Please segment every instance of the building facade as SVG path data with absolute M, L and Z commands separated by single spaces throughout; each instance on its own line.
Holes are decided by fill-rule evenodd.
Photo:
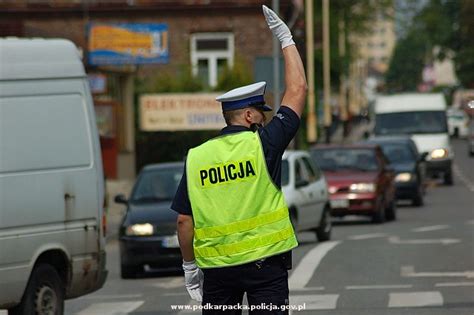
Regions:
M 184 67 L 189 67 L 202 83 L 210 89 L 215 86 L 224 68 L 232 67 L 237 57 L 253 70 L 257 57 L 269 57 L 272 53 L 272 37 L 261 12 L 261 4 L 271 5 L 271 1 L 255 0 L 183 0 L 179 1 L 157 0 L 34 0 L 2 0 L 0 4 L 0 36 L 56 38 L 65 38 L 74 42 L 82 55 L 91 82 L 100 132 L 105 172 L 109 178 L 133 178 L 135 174 L 135 157 L 136 106 L 135 79 L 154 80 L 164 73 L 177 73 Z M 139 46 L 146 42 L 140 30 L 146 27 L 160 27 L 160 36 L 152 39 L 160 42 L 160 49 L 166 50 L 166 56 L 156 61 L 128 61 L 120 59 L 110 62 L 106 59 L 93 59 L 97 47 L 105 49 L 107 41 L 115 42 L 116 49 L 144 56 L 148 53 L 140 48 L 121 47 L 129 42 L 120 36 L 129 36 L 134 27 L 140 29 L 134 35 Z M 288 1 L 282 1 L 281 5 L 284 9 Z

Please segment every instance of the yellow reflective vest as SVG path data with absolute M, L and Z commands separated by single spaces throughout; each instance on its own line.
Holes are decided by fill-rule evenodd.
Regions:
M 274 184 L 268 172 L 259 135 L 253 132 L 245 131 L 215 138 L 189 151 L 186 165 L 188 192 L 193 213 L 194 225 L 194 252 L 197 265 L 201 268 L 212 268 L 238 265 L 254 261 L 288 251 L 298 245 L 289 217 L 288 209 L 281 190 Z

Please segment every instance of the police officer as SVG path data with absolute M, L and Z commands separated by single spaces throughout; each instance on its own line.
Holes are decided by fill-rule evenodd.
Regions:
M 178 236 L 183 259 L 183 267 L 185 274 L 185 285 L 192 299 L 203 302 L 203 314 L 241 314 L 242 297 L 246 292 L 249 305 L 255 307 L 251 314 L 287 314 L 288 296 L 288 268 L 291 264 L 291 250 L 298 245 L 289 218 L 288 210 L 281 189 L 281 161 L 284 150 L 297 132 L 305 101 L 307 86 L 303 65 L 289 29 L 283 21 L 268 7 L 263 6 L 263 12 L 269 27 L 281 43 L 285 64 L 285 80 L 286 88 L 278 114 L 266 125 L 264 112 L 272 110 L 264 102 L 265 81 L 232 90 L 216 99 L 222 103 L 223 113 L 227 126 L 221 131 L 221 135 L 189 151 L 187 158 L 185 170 L 171 208 L 179 213 L 177 222 Z

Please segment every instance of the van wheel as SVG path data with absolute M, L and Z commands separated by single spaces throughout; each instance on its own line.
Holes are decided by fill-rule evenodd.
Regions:
M 19 315 L 28 315 L 32 314 L 39 315 L 62 315 L 64 311 L 64 285 L 57 272 L 50 264 L 41 264 L 34 268 L 29 280 L 20 304 L 12 309 L 10 309 L 8 314 Z
M 332 224 L 330 216 L 330 207 L 326 206 L 324 210 L 321 218 L 319 227 L 316 230 L 316 235 L 319 242 L 327 241 L 330 240 L 331 236 L 332 228 Z
M 121 264 L 121 278 L 124 279 L 129 279 L 136 278 L 137 274 L 141 271 L 141 268 L 139 266 L 131 265 L 125 265 Z

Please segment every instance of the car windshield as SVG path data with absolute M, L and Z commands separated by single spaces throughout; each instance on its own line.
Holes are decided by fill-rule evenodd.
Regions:
M 281 173 L 281 186 L 285 186 L 288 185 L 289 181 L 289 165 L 287 160 L 282 160 Z
M 376 171 L 379 166 L 373 149 L 363 149 L 335 148 L 333 149 L 317 149 L 311 151 L 311 155 L 323 171 L 339 171 L 343 170 L 356 171 Z
M 169 167 L 171 168 L 166 168 L 155 170 L 146 171 L 139 176 L 131 197 L 131 202 L 147 202 L 166 201 L 170 201 L 173 199 L 182 176 L 183 172 L 183 167 Z
M 412 162 L 416 160 L 416 158 L 414 154 L 407 145 L 402 144 L 388 143 L 382 143 L 380 145 L 384 154 L 388 159 L 390 163 L 403 163 Z
M 403 112 L 380 114 L 376 115 L 375 135 L 398 134 L 418 134 L 441 133 L 446 133 L 447 131 L 446 113 L 443 111 L 420 111 L 416 112 Z

